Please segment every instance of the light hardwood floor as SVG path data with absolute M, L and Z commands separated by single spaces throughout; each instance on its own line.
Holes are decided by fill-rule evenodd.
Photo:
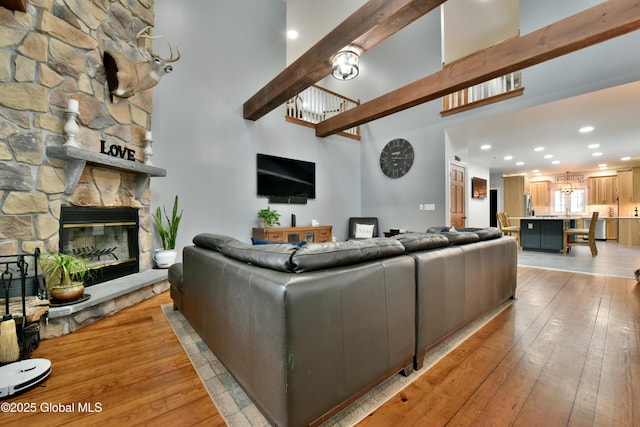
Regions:
M 519 267 L 517 298 L 512 305 L 401 392 L 361 422 L 359 426 L 521 425 L 544 426 L 640 426 L 640 286 L 632 279 Z M 100 403 L 103 411 L 96 413 L 72 413 L 0 413 L 0 425 L 52 426 L 57 425 L 177 425 L 224 425 L 160 309 L 160 305 L 171 301 L 167 292 L 64 337 L 43 341 L 32 356 L 51 359 L 54 373 L 43 385 L 10 400 L 10 402 L 43 404 Z

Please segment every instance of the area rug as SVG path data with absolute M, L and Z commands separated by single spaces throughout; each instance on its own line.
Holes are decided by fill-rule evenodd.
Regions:
M 204 385 L 214 404 L 228 426 L 235 427 L 258 426 L 269 426 L 267 421 L 229 373 L 180 312 L 173 309 L 172 304 L 164 304 L 161 308 Z M 509 300 L 451 337 L 426 355 L 423 368 L 406 377 L 400 374 L 395 375 L 367 393 L 321 425 L 335 427 L 352 427 L 426 372 L 444 356 L 490 321 L 514 301 Z

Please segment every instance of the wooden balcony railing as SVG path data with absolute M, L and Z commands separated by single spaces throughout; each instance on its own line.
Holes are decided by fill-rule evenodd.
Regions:
M 443 110 L 440 115 L 444 116 L 468 110 L 474 108 L 522 95 L 524 88 L 522 84 L 522 73 L 518 71 L 488 81 L 450 94 L 443 97 Z
M 286 106 L 286 120 L 290 122 L 299 124 L 315 128 L 316 124 L 328 118 L 358 106 L 360 102 L 343 96 L 323 88 L 316 85 L 312 85 L 299 94 L 287 101 Z M 360 140 L 360 127 L 353 127 L 337 134 L 355 139 Z

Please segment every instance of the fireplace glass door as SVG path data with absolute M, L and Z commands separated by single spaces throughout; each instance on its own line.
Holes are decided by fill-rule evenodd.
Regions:
M 63 207 L 61 215 L 61 229 L 60 250 L 65 253 L 77 256 L 87 260 L 91 268 L 91 273 L 88 285 L 99 283 L 139 271 L 138 254 L 138 231 L 139 223 L 137 210 L 132 208 L 91 208 Z

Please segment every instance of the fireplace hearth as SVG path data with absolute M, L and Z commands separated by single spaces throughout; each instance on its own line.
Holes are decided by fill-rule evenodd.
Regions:
M 139 250 L 138 241 L 139 221 L 138 210 L 134 208 L 109 208 L 75 207 L 61 207 L 60 228 L 60 252 L 84 258 L 88 261 L 91 269 L 91 275 L 84 285 L 89 286 L 139 272 Z

